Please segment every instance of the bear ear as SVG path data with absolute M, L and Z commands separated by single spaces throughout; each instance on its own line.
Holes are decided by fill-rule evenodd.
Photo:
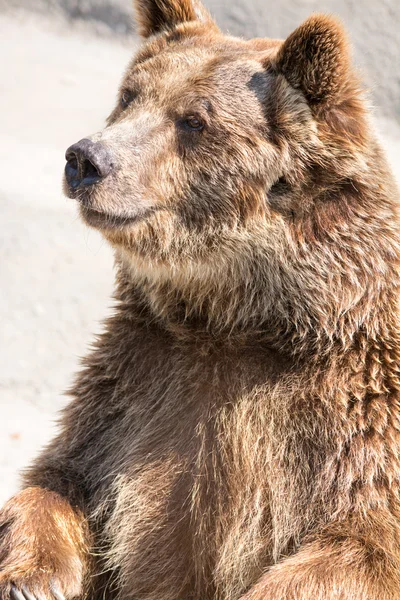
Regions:
M 301 90 L 312 107 L 318 110 L 340 101 L 340 96 L 347 83 L 350 70 L 350 58 L 347 37 L 342 24 L 332 17 L 324 15 L 317 14 L 310 17 L 289 36 L 283 43 L 278 52 L 276 65 L 278 72 L 281 72 L 293 87 Z
M 215 25 L 210 15 L 203 5 L 198 0 L 134 0 L 134 8 L 138 25 L 138 29 L 141 36 L 146 38 L 165 30 L 170 30 L 182 23 L 193 21 L 202 21 Z

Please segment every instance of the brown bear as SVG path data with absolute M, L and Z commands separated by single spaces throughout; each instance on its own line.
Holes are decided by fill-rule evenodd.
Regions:
M 400 417 L 399 240 L 398 191 L 372 129 L 341 24 L 329 16 L 313 15 L 284 41 L 261 39 L 246 41 L 222 34 L 203 7 L 191 0 L 136 0 L 137 19 L 144 42 L 124 76 L 117 103 L 104 130 L 68 148 L 64 189 L 77 201 L 83 221 L 102 232 L 115 250 L 116 270 L 115 310 L 87 358 L 71 392 L 71 402 L 63 414 L 60 433 L 25 473 L 23 490 L 7 503 L 0 513 L 0 596 L 2 600 L 99 599 L 146 600 L 394 600 L 400 598 Z

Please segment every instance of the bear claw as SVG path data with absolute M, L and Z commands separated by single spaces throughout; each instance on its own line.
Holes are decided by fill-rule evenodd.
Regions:
M 36 595 L 32 593 L 23 585 L 20 590 L 13 584 L 11 588 L 10 595 L 12 600 L 45 600 L 41 593 Z M 60 592 L 58 588 L 52 585 L 50 589 L 51 593 L 55 600 L 65 600 L 64 595 Z
M 36 600 L 35 596 L 25 587 L 27 586 L 22 586 L 22 592 L 26 600 Z
M 51 591 L 56 600 L 65 600 L 65 599 L 64 595 L 60 592 L 58 588 L 53 585 L 51 587 Z
M 19 590 L 14 586 L 11 587 L 10 595 L 12 599 L 13 600 L 25 600 L 25 597 L 21 591 Z

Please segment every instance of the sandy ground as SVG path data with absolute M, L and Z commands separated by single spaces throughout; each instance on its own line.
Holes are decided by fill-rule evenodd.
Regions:
M 131 48 L 93 37 L 82 27 L 72 30 L 64 25 L 21 14 L 19 18 L 0 16 L 0 35 L 2 51 L 0 79 L 0 279 L 2 283 L 0 301 L 0 503 L 17 490 L 19 469 L 27 463 L 55 431 L 56 412 L 67 402 L 62 393 L 70 384 L 80 356 L 84 354 L 94 331 L 99 331 L 99 320 L 106 314 L 113 280 L 111 251 L 96 233 L 85 228 L 78 219 L 75 204 L 61 195 L 61 183 L 65 149 L 73 142 L 100 129 L 113 104 L 119 78 L 130 56 Z M 380 120 L 379 125 L 396 172 L 400 177 L 400 130 L 394 122 Z

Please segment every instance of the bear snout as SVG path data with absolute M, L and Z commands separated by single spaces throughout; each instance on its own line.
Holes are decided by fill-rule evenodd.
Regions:
M 105 145 L 100 142 L 94 142 L 90 139 L 84 138 L 67 149 L 65 157 L 67 162 L 65 168 L 65 175 L 68 186 L 73 190 L 79 187 L 81 188 L 91 186 L 98 183 L 110 174 L 113 168 L 113 163 L 111 155 Z

